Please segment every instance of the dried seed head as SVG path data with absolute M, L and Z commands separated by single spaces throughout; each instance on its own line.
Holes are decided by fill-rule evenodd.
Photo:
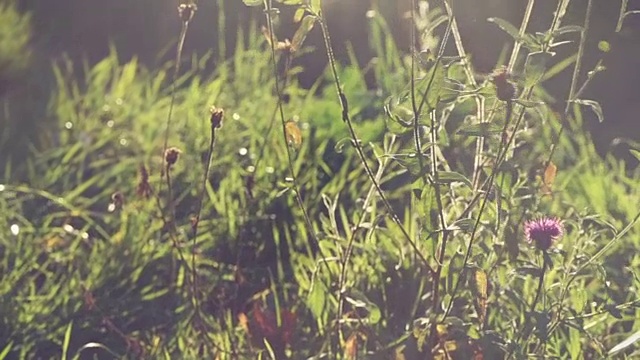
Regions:
M 211 117 L 210 116 L 211 125 L 213 128 L 218 129 L 222 127 L 222 123 L 224 115 L 224 110 L 221 108 L 217 108 L 213 105 L 210 109 Z
M 191 21 L 194 15 L 197 10 L 197 8 L 196 4 L 192 3 L 187 4 L 183 3 L 178 6 L 178 12 L 179 16 L 183 22 L 187 23 L 187 22 Z
M 108 207 L 109 212 L 114 212 L 114 211 L 122 209 L 124 205 L 125 199 L 124 201 L 124 196 L 121 192 L 117 191 L 118 192 L 113 193 L 111 197 L 111 202 Z
M 168 148 L 165 152 L 165 161 L 167 165 L 167 166 L 171 166 L 175 164 L 176 163 L 181 152 L 178 148 L 174 147 L 170 147 L 172 148 Z

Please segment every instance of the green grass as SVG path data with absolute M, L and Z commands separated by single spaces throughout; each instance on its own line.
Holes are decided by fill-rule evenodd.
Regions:
M 397 50 L 381 17 L 371 19 L 371 48 L 378 56 L 369 66 L 359 67 L 353 56 L 340 63 L 330 56 L 330 67 L 311 89 L 300 88 L 295 76 L 304 69 L 290 64 L 304 49 L 298 41 L 308 30 L 330 35 L 318 2 L 289 1 L 307 16 L 298 35 L 290 34 L 297 51 L 276 50 L 277 41 L 268 41 L 253 27 L 237 45 L 234 57 L 211 67 L 211 55 L 182 60 L 182 71 L 174 77 L 175 63 L 159 69 L 146 69 L 135 60 L 120 64 L 115 48 L 107 58 L 78 74 L 71 63 L 57 63 L 54 68 L 56 83 L 46 111 L 56 124 L 45 143 L 21 164 L 8 162 L 0 190 L 0 359 L 35 358 L 335 359 L 468 359 L 479 353 L 485 358 L 632 358 L 637 355 L 639 257 L 638 170 L 629 170 L 615 158 L 598 156 L 583 125 L 583 112 L 599 108 L 579 105 L 584 72 L 577 70 L 585 42 L 575 37 L 584 27 L 564 27 L 562 10 L 553 15 L 555 27 L 544 36 L 518 35 L 517 27 L 494 20 L 524 48 L 500 62 L 525 76 L 514 81 L 517 101 L 501 99 L 505 83 L 478 80 L 466 59 L 462 42 L 442 53 L 436 50 L 455 43 L 459 35 L 448 6 L 433 6 L 428 13 L 415 14 L 419 42 L 437 47 L 429 57 Z M 551 248 L 543 252 L 524 241 L 523 224 L 543 214 L 563 220 L 566 234 Z M 544 89 L 545 74 L 573 74 L 569 105 L 550 97 Z M 576 55 L 568 60 L 548 56 L 553 43 L 574 35 Z M 181 149 L 177 162 L 168 168 L 163 157 L 165 133 L 170 147 Z M 224 109 L 223 127 L 212 130 L 210 106 Z M 258 1 L 254 5 L 267 7 L 266 26 L 272 28 L 272 4 Z M 318 49 L 318 56 L 331 55 L 331 48 Z

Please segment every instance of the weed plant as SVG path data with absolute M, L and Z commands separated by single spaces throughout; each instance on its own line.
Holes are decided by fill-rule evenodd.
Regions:
M 153 71 L 132 60 L 121 65 L 114 48 L 110 56 L 80 74 L 69 61 L 54 66 L 57 85 L 49 103 L 49 115 L 56 120 L 55 142 L 5 175 L 0 190 L 0 359 L 164 358 L 169 359 L 414 359 L 635 358 L 640 331 L 638 300 L 639 174 L 612 157 L 599 158 L 582 124 L 585 110 L 605 119 L 596 100 L 581 97 L 594 76 L 607 76 L 601 61 L 591 70 L 582 63 L 593 2 L 588 0 L 582 25 L 564 23 L 569 0 L 559 0 L 556 12 L 536 21 L 550 24 L 544 33 L 527 32 L 536 1 L 530 0 L 518 27 L 498 18 L 488 19 L 514 39 L 490 76 L 477 74 L 466 52 L 450 1 L 412 1 L 411 49 L 397 49 L 382 16 L 370 10 L 370 43 L 377 57 L 361 68 L 353 55 L 343 63 L 334 58 L 330 33 L 321 0 L 243 0 L 265 12 L 261 32 L 256 23 L 239 36 L 233 58 L 217 63 L 211 73 L 212 55 L 183 59 L 182 48 L 191 22 L 197 20 L 197 5 L 185 1 L 177 12 L 182 23 L 174 62 Z M 297 57 L 309 51 L 328 58 L 327 72 L 310 90 L 299 87 Z M 571 91 L 560 99 L 552 98 L 544 88 L 547 79 L 569 73 Z M 290 8 L 300 28 L 293 34 L 280 34 L 276 25 L 281 9 Z M 313 50 L 303 47 L 309 31 L 321 32 L 325 47 Z M 575 54 L 563 59 L 554 52 L 561 47 L 573 47 Z M 29 181 L 19 184 L 10 174 L 20 170 Z M 629 14 L 623 0 L 619 23 Z

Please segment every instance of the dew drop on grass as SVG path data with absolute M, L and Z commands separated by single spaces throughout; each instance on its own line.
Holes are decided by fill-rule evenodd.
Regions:
M 269 166 L 265 168 L 265 170 L 268 174 L 272 174 L 276 171 L 275 170 L 273 167 Z
M 128 140 L 124 138 L 121 138 L 119 142 L 121 144 L 119 145 L 126 146 L 128 145 Z
M 109 120 L 107 123 L 107 127 L 112 128 L 114 126 L 114 122 L 113 120 Z
M 243 147 L 244 148 L 240 148 L 239 150 L 239 154 L 242 156 L 243 156 L 247 155 L 248 151 L 248 149 L 247 149 Z
M 5 189 L 5 185 L 1 184 L 0 185 L 0 192 L 4 191 Z
M 65 126 L 66 129 L 71 129 L 73 127 L 73 123 L 69 122 L 66 122 L 64 126 Z
M 20 230 L 20 229 L 19 225 L 15 224 L 13 224 L 10 226 L 10 230 L 13 235 L 16 236 L 19 234 Z
M 123 103 L 123 99 L 121 98 L 117 98 L 115 101 L 116 105 L 121 106 Z
M 235 120 L 239 120 L 240 119 L 240 115 L 237 113 L 233 113 L 232 117 L 234 121 Z
M 247 170 L 249 173 L 253 173 L 255 171 L 255 167 L 253 166 L 249 166 L 248 165 Z
M 71 224 L 66 224 L 64 225 L 63 226 L 63 230 L 69 233 L 72 233 L 74 230 L 73 226 L 69 225 Z

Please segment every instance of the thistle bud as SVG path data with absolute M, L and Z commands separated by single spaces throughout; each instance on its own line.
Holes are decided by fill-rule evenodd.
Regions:
M 516 93 L 516 88 L 514 84 L 509 80 L 509 75 L 508 71 L 504 68 L 496 71 L 492 77 L 491 81 L 493 82 L 496 87 L 497 98 L 502 101 L 511 101 L 515 97 Z

